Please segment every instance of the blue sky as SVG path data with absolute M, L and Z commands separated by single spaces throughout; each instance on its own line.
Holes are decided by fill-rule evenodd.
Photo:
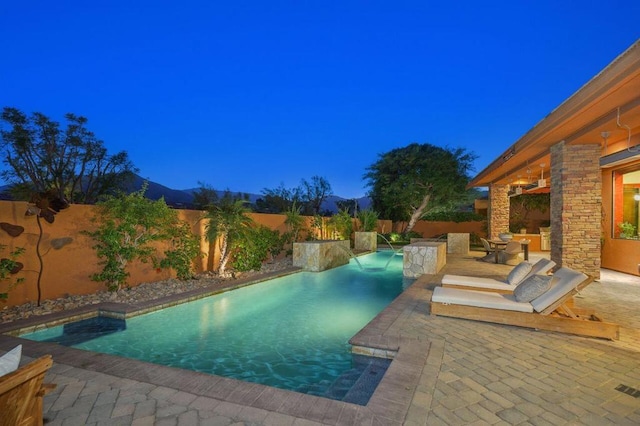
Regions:
M 14 106 L 29 114 L 37 110 L 60 122 L 67 111 L 89 118 L 88 126 L 112 152 L 126 149 L 142 176 L 175 189 L 194 188 L 200 180 L 216 188 L 258 193 L 264 188 L 293 187 L 317 174 L 328 179 L 335 194 L 349 198 L 365 195 L 363 175 L 381 153 L 416 142 L 448 147 L 463 147 L 479 155 L 475 165 L 477 173 L 639 38 L 639 1 L 525 1 L 485 2 L 377 1 L 113 1 L 39 1 L 3 2 L 0 6 L 0 37 L 3 41 L 0 75 L 0 106 Z

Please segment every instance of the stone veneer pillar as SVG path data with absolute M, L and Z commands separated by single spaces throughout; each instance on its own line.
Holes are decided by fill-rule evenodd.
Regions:
M 509 185 L 502 185 L 492 184 L 489 188 L 488 228 L 488 235 L 489 239 L 498 239 L 498 234 L 508 232 L 509 230 L 509 224 L 510 206 L 508 194 L 509 189 Z
M 551 203 L 550 207 L 551 225 L 551 258 L 559 267 L 563 266 L 578 270 L 596 278 L 600 278 L 601 248 L 602 183 L 599 162 L 601 151 L 598 144 L 580 145 L 568 145 L 563 141 L 551 147 Z

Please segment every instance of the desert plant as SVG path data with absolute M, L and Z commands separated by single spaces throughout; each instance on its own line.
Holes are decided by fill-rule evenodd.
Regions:
M 353 229 L 353 221 L 348 211 L 346 210 L 341 210 L 331 218 L 331 223 L 335 228 L 344 240 L 349 240 L 351 236 Z
M 375 210 L 366 209 L 358 212 L 357 216 L 360 225 L 360 229 L 365 232 L 374 232 L 377 230 L 377 226 L 379 215 Z
M 14 249 L 8 254 L 8 258 L 0 258 L 0 283 L 10 279 L 11 275 L 18 273 L 22 269 L 22 264 L 16 260 L 24 253 L 25 249 L 20 247 Z M 6 292 L 0 292 L 0 301 L 5 301 L 8 297 L 10 291 L 25 280 L 23 277 L 19 277 L 9 284 Z M 5 245 L 0 244 L 0 250 L 6 249 Z
M 246 214 L 250 211 L 245 205 L 247 201 L 241 200 L 223 199 L 219 204 L 210 206 L 205 217 L 209 221 L 206 227 L 206 235 L 208 240 L 212 242 L 218 241 L 220 253 L 220 261 L 218 269 L 218 274 L 222 276 L 226 275 L 226 266 L 230 258 L 230 249 L 236 240 L 240 240 L 250 228 L 254 221 Z

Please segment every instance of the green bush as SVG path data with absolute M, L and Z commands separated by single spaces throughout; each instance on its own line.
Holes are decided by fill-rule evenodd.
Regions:
M 427 214 L 422 219 L 428 221 L 453 222 L 458 223 L 462 222 L 479 221 L 486 221 L 486 217 L 485 217 L 474 212 L 445 211 L 444 211 L 440 211 L 436 212 L 431 212 Z
M 263 225 L 250 229 L 246 236 L 234 241 L 232 248 L 233 256 L 232 267 L 237 271 L 242 271 L 259 270 L 263 262 L 271 256 L 271 260 L 281 252 L 284 244 L 284 239 L 277 230 L 271 230 Z
M 21 268 L 21 264 L 17 260 L 18 257 L 24 253 L 25 249 L 18 247 L 11 251 L 8 258 L 0 258 L 0 282 L 2 281 L 9 280 L 11 275 L 17 272 Z M 24 281 L 23 277 L 14 279 L 16 280 L 10 283 L 7 292 L 0 292 L 0 301 L 5 301 L 8 297 L 8 292 Z M 0 250 L 1 250 L 7 247 L 4 245 L 0 244 Z

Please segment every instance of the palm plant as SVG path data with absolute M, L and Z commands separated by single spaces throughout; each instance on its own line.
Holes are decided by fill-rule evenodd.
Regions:
M 286 217 L 284 224 L 287 226 L 287 233 L 292 243 L 298 241 L 300 231 L 304 228 L 303 227 L 304 219 L 301 214 L 301 206 L 298 206 L 295 201 L 294 201 L 290 209 L 284 213 Z
M 245 215 L 251 211 L 246 206 L 246 200 L 237 200 L 223 199 L 220 204 L 210 206 L 205 217 L 209 221 L 206 227 L 206 236 L 209 241 L 213 242 L 218 241 L 220 253 L 220 261 L 218 271 L 219 275 L 224 276 L 226 267 L 229 260 L 231 243 L 244 235 L 254 222 L 250 217 Z

